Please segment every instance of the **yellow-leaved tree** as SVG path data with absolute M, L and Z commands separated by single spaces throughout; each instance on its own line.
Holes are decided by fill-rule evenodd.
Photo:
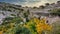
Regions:
M 42 19 L 34 18 L 32 19 L 28 22 L 25 24 L 23 25 L 26 27 L 32 32 L 35 32 L 31 34 L 40 34 L 44 33 L 45 34 L 45 31 L 51 31 L 52 27 L 52 26 L 46 23 L 46 19 L 44 18 Z

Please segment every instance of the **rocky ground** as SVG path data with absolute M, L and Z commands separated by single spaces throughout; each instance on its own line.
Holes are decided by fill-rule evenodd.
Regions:
M 7 12 L 3 11 L 0 11 L 0 25 L 1 24 L 3 19 L 7 17 L 12 17 L 11 14 L 16 14 L 14 15 L 18 14 L 14 12 L 5 11 Z M 55 17 L 51 16 L 51 17 L 43 16 L 41 16 L 45 18 L 46 17 L 46 21 L 47 19 L 49 24 L 53 23 L 57 21 L 60 21 L 60 17 L 56 16 Z M 6 15 L 3 15 L 1 12 L 2 12 Z

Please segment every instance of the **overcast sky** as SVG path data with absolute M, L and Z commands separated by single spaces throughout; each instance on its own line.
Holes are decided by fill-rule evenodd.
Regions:
M 59 0 L 0 0 L 0 2 L 5 2 L 14 4 L 26 6 L 32 6 L 30 7 L 37 6 L 38 7 L 40 5 L 44 5 L 46 3 L 55 3 Z

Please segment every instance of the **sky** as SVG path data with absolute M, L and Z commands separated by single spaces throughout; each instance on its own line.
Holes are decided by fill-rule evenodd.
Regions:
M 26 6 L 31 7 L 36 6 L 37 7 L 41 5 L 44 5 L 46 3 L 55 3 L 60 0 L 0 0 L 0 2 L 5 2 L 18 5 Z

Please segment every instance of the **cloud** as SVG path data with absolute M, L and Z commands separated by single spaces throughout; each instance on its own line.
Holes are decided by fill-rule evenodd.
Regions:
M 40 0 L 18 0 L 15 2 L 12 3 L 14 4 L 26 6 L 36 6 L 34 5 L 38 3 L 42 1 Z
M 24 0 L 20 1 L 22 0 L 17 0 L 18 2 L 13 3 L 16 4 L 26 6 L 30 6 L 28 7 L 32 6 L 31 7 L 35 6 L 39 7 L 37 6 L 44 5 L 46 3 L 52 3 L 57 1 L 59 0 Z
M 3 1 L 7 2 L 19 5 L 28 6 L 30 7 L 31 5 L 31 7 L 36 6 L 38 7 L 39 6 L 44 4 L 48 2 L 48 3 L 52 3 L 57 1 L 59 0 L 5 0 Z

